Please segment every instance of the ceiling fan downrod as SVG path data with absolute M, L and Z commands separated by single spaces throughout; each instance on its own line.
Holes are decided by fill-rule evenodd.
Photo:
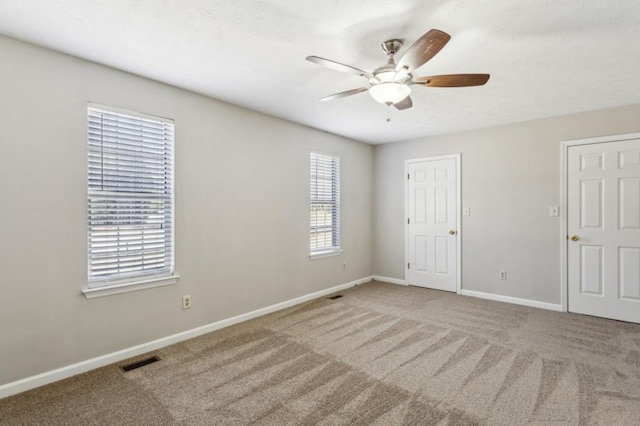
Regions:
M 385 54 L 391 58 L 389 59 L 393 59 L 393 57 L 399 50 L 402 46 L 403 44 L 403 40 L 397 39 L 390 39 L 381 43 L 381 47 Z

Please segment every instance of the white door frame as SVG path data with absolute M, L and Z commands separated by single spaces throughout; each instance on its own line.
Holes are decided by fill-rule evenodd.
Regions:
M 461 221 L 461 153 L 405 160 L 404 163 L 405 201 L 404 217 L 405 241 L 405 261 L 404 265 L 405 273 L 405 283 L 409 285 L 408 270 L 407 266 L 409 261 L 409 227 L 406 220 L 409 216 L 409 181 L 406 177 L 409 173 L 409 165 L 413 163 L 438 160 L 455 159 L 456 167 L 456 189 L 457 193 L 456 200 L 456 246 L 456 293 L 460 294 L 461 290 L 461 280 L 462 276 L 461 271 L 462 258 L 461 257 L 461 236 L 462 232 Z
M 561 239 L 561 301 L 562 311 L 568 312 L 568 232 L 568 151 L 569 147 L 573 146 L 624 141 L 629 140 L 640 139 L 640 133 L 627 133 L 629 134 L 612 135 L 608 136 L 574 140 L 563 141 L 561 144 L 561 213 Z

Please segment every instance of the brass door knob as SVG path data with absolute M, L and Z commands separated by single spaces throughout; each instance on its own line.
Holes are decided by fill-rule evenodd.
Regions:
M 451 235 L 455 235 L 456 233 L 456 231 L 454 230 L 450 230 L 449 233 Z
M 573 241 L 578 241 L 579 239 L 580 238 L 576 235 L 573 235 L 569 238 Z

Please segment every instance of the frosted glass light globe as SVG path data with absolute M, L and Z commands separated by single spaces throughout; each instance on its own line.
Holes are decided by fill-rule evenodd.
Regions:
M 410 94 L 411 90 L 408 85 L 392 82 L 384 82 L 373 85 L 368 90 L 373 99 L 382 104 L 394 104 L 403 100 Z

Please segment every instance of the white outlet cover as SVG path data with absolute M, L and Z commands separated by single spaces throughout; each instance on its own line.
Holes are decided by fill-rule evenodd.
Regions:
M 182 298 L 182 308 L 185 309 L 190 309 L 191 307 L 191 296 L 189 295 L 184 295 Z

